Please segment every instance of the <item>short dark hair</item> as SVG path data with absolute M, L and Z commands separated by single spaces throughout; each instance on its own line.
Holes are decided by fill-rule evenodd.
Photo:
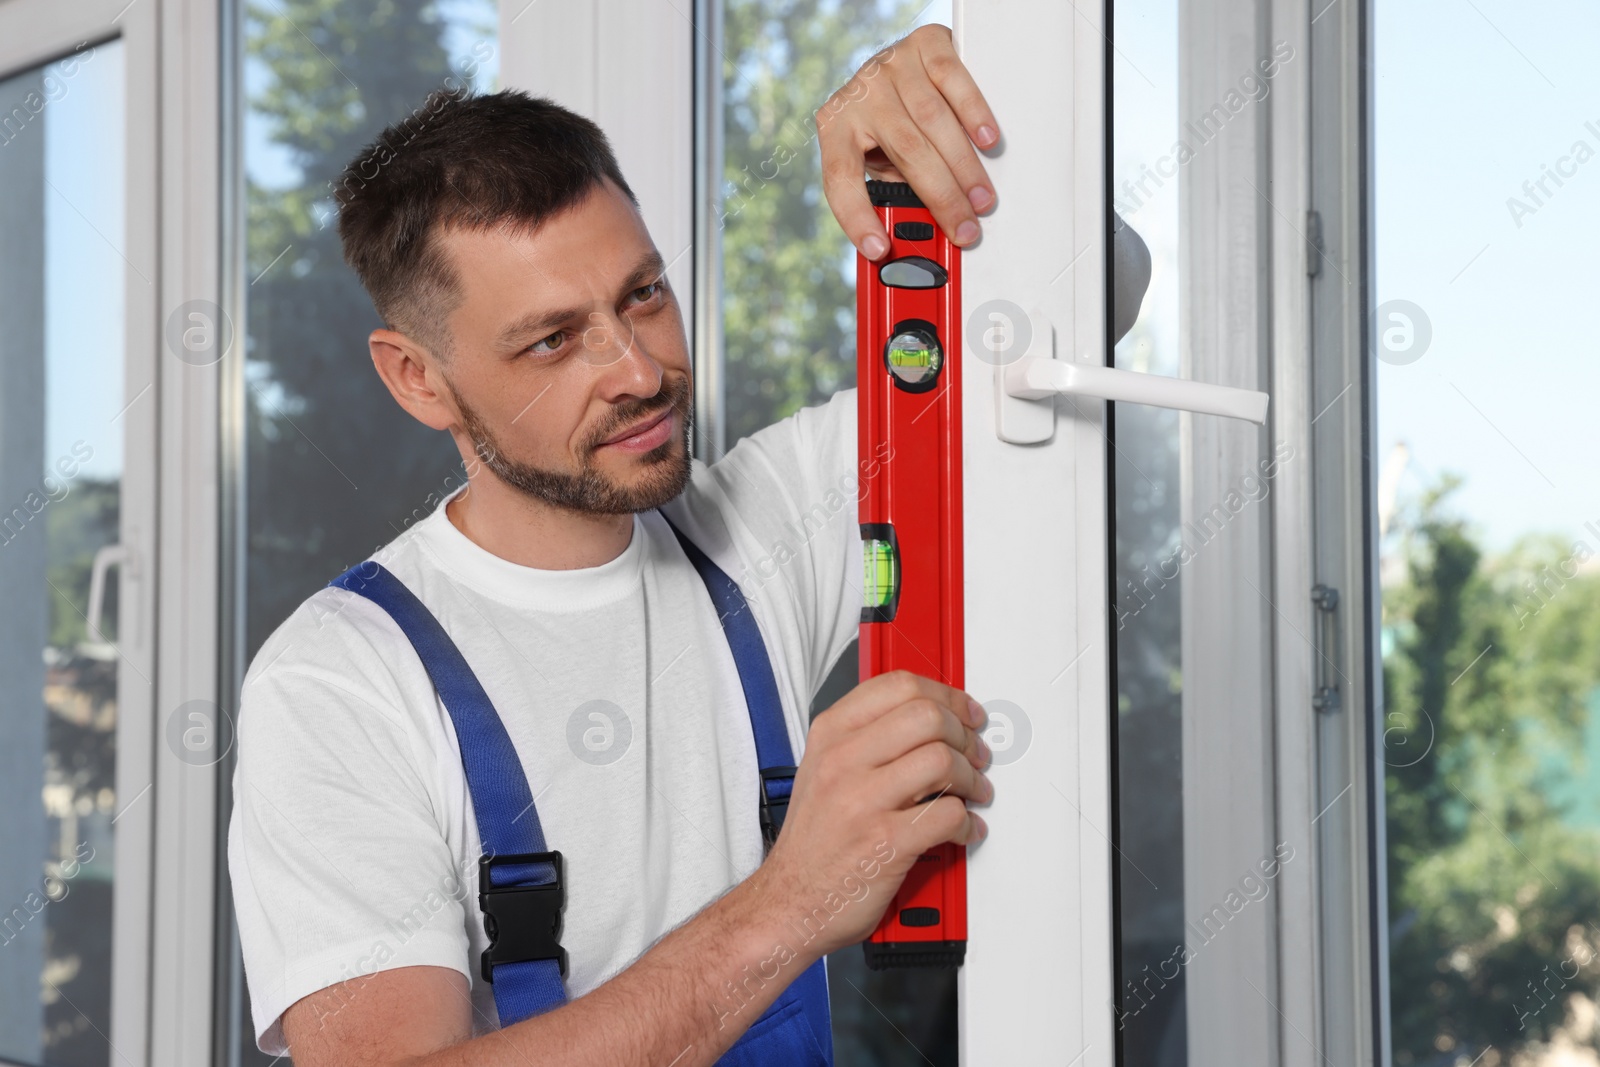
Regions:
M 459 281 L 434 238 L 446 228 L 486 229 L 506 223 L 531 230 L 579 201 L 608 177 L 638 206 L 638 200 L 622 176 L 606 136 L 595 123 L 551 101 L 512 89 L 478 96 L 460 87 L 435 90 L 415 113 L 388 127 L 345 167 L 335 191 L 344 257 L 371 297 L 379 315 L 389 327 L 416 339 L 442 358 L 449 358 L 449 335 L 443 321 L 460 299 Z

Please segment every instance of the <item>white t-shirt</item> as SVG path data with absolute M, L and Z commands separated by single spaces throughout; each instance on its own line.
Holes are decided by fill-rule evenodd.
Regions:
M 754 741 L 736 667 L 703 583 L 659 513 L 636 514 L 627 549 L 598 567 L 553 572 L 514 565 L 475 545 L 452 525 L 442 506 L 373 556 L 423 601 L 453 638 L 503 719 L 529 780 L 548 846 L 564 853 L 567 894 L 561 940 L 570 955 L 565 988 L 575 999 L 626 968 L 658 939 L 753 872 L 762 860 Z M 243 683 L 228 856 L 258 1047 L 270 1056 L 286 1053 L 279 1016 L 298 999 L 325 987 L 396 966 L 453 967 L 471 980 L 475 1032 L 496 1028 L 492 988 L 479 977 L 479 958 L 487 943 L 477 903 L 479 838 L 451 721 L 413 647 L 383 609 L 355 593 L 326 587 L 311 597 L 263 644 Z M 811 699 L 857 631 L 861 599 L 855 391 L 847 389 L 742 441 L 711 467 L 695 460 L 689 488 L 661 510 L 739 584 L 751 604 L 772 661 L 796 761 L 803 751 Z

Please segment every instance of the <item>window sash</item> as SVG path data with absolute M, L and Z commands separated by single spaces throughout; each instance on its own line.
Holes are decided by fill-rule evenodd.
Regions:
M 1005 700 L 1024 710 L 1032 730 L 1029 750 L 995 772 L 996 798 L 985 816 L 994 831 L 969 858 L 969 948 L 959 979 L 961 1059 L 968 1063 L 1026 1062 L 1048 1047 L 1070 1062 L 1110 1063 L 1114 1053 L 1109 681 L 1108 485 L 1102 404 L 1055 400 L 1055 436 L 1045 445 L 1012 445 L 996 436 L 996 374 L 968 352 L 964 400 L 967 685 L 980 702 Z M 1004 126 L 1004 147 L 984 162 L 1001 195 L 1001 207 L 985 218 L 981 245 L 962 254 L 964 317 L 995 298 L 1041 311 L 1054 325 L 1058 358 L 1103 364 L 1107 345 L 1106 52 L 1102 10 L 1041 0 L 956 0 L 953 29 L 959 52 Z M 1038 322 L 1033 333 L 1048 344 L 1050 324 Z
M 132 554 L 119 579 L 119 648 L 115 791 L 120 809 L 114 825 L 116 860 L 112 905 L 111 1020 L 98 1020 L 112 1046 L 134 1064 L 146 1064 L 152 1012 L 165 1008 L 169 1017 L 195 1023 L 201 1036 L 209 1034 L 210 988 L 202 988 L 196 1015 L 151 981 L 151 952 L 161 920 L 151 909 L 172 910 L 160 901 L 160 893 L 175 889 L 157 874 L 156 849 L 165 825 L 154 795 L 156 714 L 174 679 L 161 656 L 156 605 L 162 596 L 164 542 L 158 540 L 158 483 L 162 480 L 155 401 L 132 404 L 152 383 L 164 394 L 158 345 L 159 315 L 167 277 L 158 272 L 157 160 L 155 153 L 139 149 L 157 142 L 158 117 L 157 8 L 153 3 L 127 9 L 119 0 L 92 0 L 67 6 L 44 0 L 15 0 L 0 7 L 0 71 L 7 75 L 45 64 L 92 43 L 120 39 L 124 60 L 125 154 L 125 231 L 114 240 L 128 266 L 124 274 L 124 398 L 131 403 L 119 419 L 124 459 L 119 491 L 119 540 Z M 201 974 L 209 973 L 210 936 L 200 946 Z M 207 861 L 196 882 L 209 888 L 213 871 Z

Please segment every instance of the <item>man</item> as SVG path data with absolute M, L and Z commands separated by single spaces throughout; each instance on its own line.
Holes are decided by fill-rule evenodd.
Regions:
M 709 467 L 689 457 L 690 363 L 680 310 L 627 185 L 599 129 L 546 101 L 508 93 L 465 99 L 439 94 L 350 165 L 340 193 L 344 250 L 386 325 L 368 338 L 373 365 L 396 401 L 425 425 L 450 433 L 470 471 L 469 487 L 304 605 L 265 642 L 244 683 L 228 855 L 260 1049 L 307 1067 L 327 1065 L 831 1063 L 821 957 L 869 935 L 916 857 L 938 842 L 976 843 L 987 831 L 966 803 L 990 800 L 982 709 L 963 691 L 902 671 L 863 683 L 808 726 L 808 703 L 858 629 L 855 392 L 846 391 L 752 436 Z M 995 200 L 971 143 L 996 144 L 997 125 L 939 26 L 900 41 L 865 95 L 846 85 L 818 116 L 829 201 L 858 248 L 881 259 L 885 233 L 861 192 L 861 172 L 911 181 L 960 245 L 977 239 L 975 214 Z M 490 944 L 478 902 L 480 857 L 545 851 L 506 887 L 564 887 L 559 964 L 525 912 Z M 780 834 L 764 856 L 756 784 L 773 745 L 799 757 Z

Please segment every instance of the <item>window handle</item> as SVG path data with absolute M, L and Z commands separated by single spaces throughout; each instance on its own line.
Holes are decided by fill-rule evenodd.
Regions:
M 115 646 L 105 638 L 101 629 L 101 621 L 103 616 L 106 580 L 109 569 L 113 566 L 126 566 L 134 560 L 129 547 L 121 544 L 102 546 L 94 555 L 91 567 L 89 602 L 86 618 L 89 641 L 85 643 L 91 649 L 105 653 L 115 652 Z
M 1269 398 L 1264 392 L 1055 359 L 1053 327 L 1037 308 L 1029 314 L 1032 336 L 1026 354 L 995 369 L 997 433 L 1003 440 L 1018 444 L 1047 442 L 1054 434 L 1054 408 L 1050 398 L 1059 395 L 1136 403 L 1246 420 L 1260 425 L 1265 422 Z
M 1210 384 L 1146 373 L 1026 356 L 1006 369 L 1004 388 L 1013 397 L 1032 401 L 1060 394 L 1136 403 L 1247 420 L 1259 424 L 1265 423 L 1269 395 L 1263 392 Z

